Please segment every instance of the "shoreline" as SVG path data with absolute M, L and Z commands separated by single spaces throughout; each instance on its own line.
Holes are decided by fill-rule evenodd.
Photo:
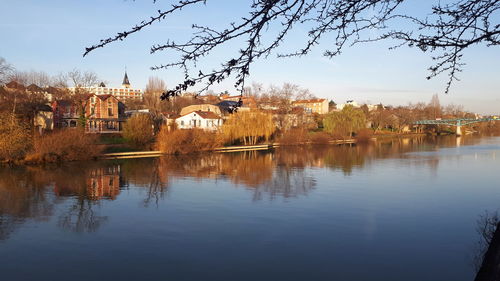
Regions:
M 423 137 L 428 136 L 428 134 L 422 133 L 412 133 L 408 134 L 386 134 L 374 135 L 368 139 L 358 140 L 354 138 L 338 140 L 331 140 L 326 143 L 319 143 L 310 141 L 299 143 L 287 143 L 287 144 L 276 142 L 265 144 L 241 146 L 242 145 L 234 146 L 227 146 L 216 148 L 212 150 L 195 152 L 192 154 L 201 153 L 224 153 L 250 151 L 267 150 L 289 146 L 314 145 L 338 145 L 355 144 L 359 142 L 365 143 L 385 139 L 410 138 Z M 120 152 L 104 153 L 91 160 L 92 161 L 122 159 L 154 158 L 166 155 L 173 155 L 175 154 L 170 154 L 159 151 L 130 151 Z M 1 162 L 0 165 L 11 166 L 33 166 L 53 164 L 58 165 L 64 163 L 70 162 L 85 161 L 83 160 L 53 162 L 29 162 L 31 161 L 21 160 Z M 449 136 L 447 135 L 435 135 L 438 136 Z

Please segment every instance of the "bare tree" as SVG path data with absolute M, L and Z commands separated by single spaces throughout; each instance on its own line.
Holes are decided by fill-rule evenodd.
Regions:
M 0 85 L 4 84 L 8 82 L 9 82 L 9 78 L 14 69 L 12 65 L 6 62 L 6 60 L 2 57 L 0 57 Z
M 500 10 L 500 0 L 458 0 L 449 4 L 443 4 L 439 1 L 430 5 L 430 16 L 424 19 L 398 13 L 398 9 L 405 0 L 253 0 L 250 5 L 248 15 L 222 29 L 194 24 L 191 38 L 184 42 L 178 43 L 169 39 L 163 44 L 158 44 L 151 47 L 151 53 L 168 50 L 180 53 L 180 58 L 169 63 L 155 66 L 151 69 L 179 67 L 185 72 L 185 80 L 169 91 L 163 97 L 173 96 L 200 82 L 207 83 L 202 90 L 233 75 L 236 79 L 235 84 L 242 92 L 245 88 L 245 78 L 250 74 L 250 66 L 257 60 L 276 53 L 277 49 L 294 27 L 300 25 L 308 29 L 308 38 L 304 40 L 303 47 L 291 53 L 277 54 L 279 56 L 305 56 L 328 35 L 334 38 L 330 48 L 323 52 L 325 56 L 331 58 L 339 55 L 344 48 L 362 42 L 390 39 L 398 40 L 395 47 L 406 45 L 411 47 L 415 46 L 425 52 L 433 52 L 434 65 L 429 68 L 430 72 L 429 79 L 443 73 L 447 73 L 449 77 L 445 91 L 449 91 L 450 86 L 463 66 L 461 60 L 464 50 L 474 45 L 498 46 L 500 41 L 500 27 L 498 14 Z M 162 10 L 128 30 L 119 33 L 85 49 L 84 56 L 96 49 L 121 40 L 151 25 L 155 24 L 186 7 L 206 4 L 208 0 L 178 0 L 168 10 Z M 221 63 L 220 67 L 210 71 L 195 70 L 197 61 L 211 54 L 215 48 L 234 41 L 246 42 L 226 61 Z M 370 38 L 371 30 L 382 30 L 382 35 Z M 408 29 L 398 30 L 390 26 L 404 26 Z M 271 28 L 278 31 L 271 33 L 266 32 Z
M 161 79 L 157 77 L 149 77 L 144 94 L 144 102 L 145 106 L 149 109 L 156 115 L 162 110 L 162 102 L 160 99 L 161 96 L 167 89 L 166 83 Z
M 71 84 L 75 87 L 80 88 L 90 87 L 95 85 L 99 82 L 99 78 L 95 72 L 89 71 L 82 72 L 82 71 L 77 69 L 73 69 L 73 70 L 68 72 L 66 75 L 66 81 L 68 81 L 69 80 Z
M 442 109 L 440 103 L 439 98 L 437 94 L 434 94 L 432 97 L 430 102 L 428 106 L 429 108 L 429 114 L 432 118 L 436 118 L 441 117 Z
M 39 87 L 47 87 L 52 86 L 52 77 L 44 71 L 39 71 L 32 70 L 28 71 L 13 71 L 10 76 L 9 79 L 11 81 L 16 81 L 16 82 L 27 86 L 33 84 L 38 86 Z

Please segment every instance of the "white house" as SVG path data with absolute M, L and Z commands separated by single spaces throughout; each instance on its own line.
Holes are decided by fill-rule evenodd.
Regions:
M 179 129 L 186 129 L 199 128 L 214 131 L 223 124 L 223 119 L 219 116 L 213 112 L 209 111 L 195 111 L 178 117 L 175 121 Z

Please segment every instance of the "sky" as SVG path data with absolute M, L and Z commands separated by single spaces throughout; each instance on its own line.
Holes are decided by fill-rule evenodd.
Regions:
M 178 69 L 152 71 L 149 67 L 170 62 L 176 58 L 176 54 L 163 52 L 151 55 L 149 51 L 152 45 L 164 43 L 170 38 L 180 41 L 189 37 L 193 23 L 222 28 L 246 14 L 251 0 L 209 0 L 207 6 L 191 7 L 120 42 L 116 42 L 82 57 L 85 48 L 130 27 L 156 13 L 158 9 L 166 9 L 173 2 L 169 0 L 158 0 L 156 4 L 151 0 L 43 0 L 0 0 L 0 6 L 6 9 L 0 20 L 0 55 L 18 70 L 42 70 L 52 75 L 76 69 L 93 71 L 110 86 L 120 86 L 126 68 L 132 87 L 144 88 L 150 75 L 160 77 L 172 86 L 182 82 L 183 73 Z M 332 43 L 326 37 L 309 56 L 298 58 L 277 59 L 275 54 L 264 60 L 257 61 L 252 67 L 247 84 L 254 82 L 278 86 L 288 82 L 310 90 L 314 95 L 343 103 L 347 100 L 355 100 L 359 103 L 380 103 L 394 105 L 405 105 L 411 102 L 429 102 L 433 94 L 438 94 L 442 104 L 452 104 L 463 105 L 467 110 L 484 114 L 500 114 L 500 47 L 474 46 L 464 53 L 465 68 L 459 75 L 460 81 L 454 83 L 449 94 L 444 93 L 447 77 L 443 75 L 434 79 L 426 80 L 427 68 L 433 64 L 430 55 L 413 48 L 405 47 L 390 51 L 391 42 L 378 42 L 359 45 L 344 49 L 341 55 L 332 59 L 324 58 L 322 54 Z M 215 67 L 229 54 L 238 50 L 238 42 L 218 49 L 197 66 L 208 69 Z M 291 50 L 299 48 L 304 41 L 307 30 L 298 26 L 282 45 L 280 50 Z M 432 0 L 408 0 L 402 11 L 426 15 Z M 230 79 L 212 88 L 215 92 L 228 91 L 237 94 L 233 87 L 234 79 Z

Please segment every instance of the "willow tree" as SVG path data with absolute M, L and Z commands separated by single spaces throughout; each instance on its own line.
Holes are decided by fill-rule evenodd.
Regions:
M 254 145 L 263 137 L 267 142 L 270 137 L 275 131 L 276 127 L 272 119 L 272 115 L 267 113 L 260 112 L 242 111 L 231 115 L 229 119 L 225 123 L 222 128 L 224 136 L 231 142 L 240 141 L 247 145 Z
M 351 137 L 353 133 L 354 133 L 361 129 L 366 127 L 366 118 L 364 114 L 361 110 L 357 109 L 349 105 L 344 107 L 341 111 L 334 111 L 328 114 L 325 118 L 323 122 L 325 131 L 334 134 L 338 134 L 338 135 Z

